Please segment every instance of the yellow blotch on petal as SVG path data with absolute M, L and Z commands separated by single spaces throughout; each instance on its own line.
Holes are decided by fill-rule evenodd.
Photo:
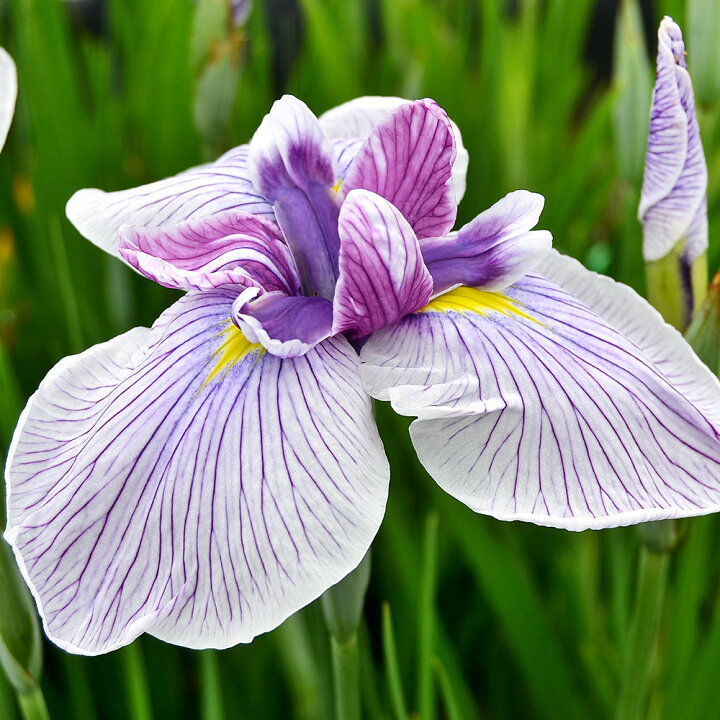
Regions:
M 336 192 L 336 193 L 340 193 L 340 191 L 342 184 L 342 178 L 341 178 L 337 180 L 337 182 L 332 186 L 332 190 Z
M 515 316 L 543 324 L 522 310 L 518 303 L 502 293 L 483 290 L 466 286 L 461 286 L 433 299 L 423 308 L 418 312 L 456 312 L 461 314 L 474 313 L 484 316 L 494 312 L 510 317 Z
M 213 354 L 216 359 L 216 364 L 197 392 L 203 390 L 210 382 L 219 377 L 221 379 L 229 372 L 232 367 L 249 354 L 257 352 L 259 358 L 265 351 L 262 345 L 250 342 L 243 333 L 232 321 L 228 321 L 228 326 L 217 335 L 224 340 Z

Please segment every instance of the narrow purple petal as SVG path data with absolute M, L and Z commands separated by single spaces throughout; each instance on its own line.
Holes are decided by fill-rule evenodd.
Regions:
M 361 349 L 362 376 L 372 396 L 390 400 L 397 412 L 418 417 L 410 431 L 421 462 L 444 489 L 477 511 L 508 520 L 516 519 L 575 530 L 610 527 L 666 518 L 700 515 L 720 510 L 720 436 L 717 423 L 720 389 L 717 379 L 703 387 L 712 393 L 705 406 L 695 404 L 684 392 L 687 385 L 666 374 L 652 356 L 563 289 L 541 277 L 529 275 L 509 289 L 507 297 L 476 290 L 454 309 L 418 313 L 374 334 Z M 637 297 L 624 293 L 617 299 L 628 315 L 634 315 Z M 714 404 L 714 418 L 704 411 Z M 663 333 L 655 341 L 664 345 Z
M 548 231 L 530 231 L 537 223 L 544 204 L 543 196 L 525 191 L 517 191 L 509 194 L 462 228 L 452 237 L 427 238 L 421 241 L 423 259 L 433 278 L 435 294 L 458 285 L 465 285 L 496 291 L 503 290 L 534 268 L 552 245 L 552 237 Z
M 168 287 L 182 289 L 208 289 L 228 285 L 242 287 L 259 287 L 267 291 L 281 291 L 292 295 L 300 291 L 293 259 L 278 227 L 273 223 L 258 216 L 236 211 L 230 211 L 212 216 L 156 228 L 136 227 L 123 227 L 120 231 L 119 254 L 130 265 L 152 280 Z
M 380 196 L 365 190 L 353 190 L 347 196 L 341 210 L 339 228 L 341 240 L 340 257 L 340 273 L 336 287 L 333 312 L 333 333 L 345 332 L 351 337 L 363 337 L 380 328 L 425 305 L 432 295 L 432 279 L 423 262 L 418 241 L 412 229 L 399 210 Z
M 331 299 L 337 274 L 337 261 L 339 246 L 337 227 L 340 199 L 336 192 L 332 189 L 336 182 L 333 149 L 312 112 L 299 99 L 286 95 L 275 103 L 253 137 L 250 152 L 250 167 L 254 185 L 261 194 L 271 202 L 285 237 L 293 252 L 305 295 L 317 294 Z
M 661 23 L 658 34 L 657 77 L 653 95 L 645 170 L 639 213 L 643 226 L 644 240 L 643 252 L 646 260 L 653 261 L 664 256 L 679 243 L 683 242 L 684 260 L 689 264 L 707 249 L 707 219 L 706 208 L 707 170 L 695 111 L 692 84 L 685 64 L 684 47 L 680 28 L 667 16 Z
M 360 188 L 373 191 L 393 204 L 406 218 L 419 238 L 443 235 L 452 228 L 456 215 L 456 204 L 451 180 L 456 151 L 452 128 L 446 114 L 436 103 L 427 99 L 401 105 L 386 119 L 374 127 L 348 171 L 343 188 L 347 192 Z
M 168 642 L 195 648 L 232 646 L 271 629 L 338 581 L 362 560 L 384 513 L 389 471 L 373 419 L 370 402 L 358 379 L 356 354 L 343 338 L 329 339 L 301 358 L 283 361 L 248 345 L 228 319 L 231 301 L 223 292 L 190 292 L 166 312 L 150 331 L 139 329 L 61 362 L 45 380 L 24 411 L 8 458 L 8 539 L 33 590 L 50 639 L 71 652 L 98 654 L 126 645 L 144 631 Z
M 66 212 L 69 219 L 82 235 L 109 253 L 117 255 L 118 229 L 124 225 L 155 227 L 217 214 L 230 210 L 238 210 L 275 220 L 271 204 L 253 188 L 248 169 L 248 146 L 240 146 L 230 151 L 213 163 L 193 168 L 170 178 L 136 188 L 108 193 L 95 189 L 86 189 L 76 192 L 67 203 Z
M 233 319 L 236 324 L 251 341 L 259 343 L 274 355 L 285 358 L 298 357 L 305 354 L 317 344 L 331 335 L 333 316 L 332 304 L 329 300 L 319 297 L 292 297 L 280 292 L 273 292 L 257 297 L 257 290 L 251 288 L 241 294 L 234 303 L 232 313 Z

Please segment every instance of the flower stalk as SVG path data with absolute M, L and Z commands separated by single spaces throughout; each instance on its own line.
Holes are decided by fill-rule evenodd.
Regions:
M 361 714 L 358 638 L 357 634 L 370 575 L 370 551 L 356 568 L 337 584 L 329 589 L 322 597 L 322 603 L 325 620 L 330 634 L 332 655 L 336 717 L 340 720 L 360 720 Z

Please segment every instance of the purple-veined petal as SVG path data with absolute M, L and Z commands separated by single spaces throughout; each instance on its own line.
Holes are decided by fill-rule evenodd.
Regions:
M 340 198 L 333 189 L 336 179 L 333 150 L 316 117 L 303 102 L 292 96 L 286 95 L 274 103 L 253 137 L 250 147 L 250 169 L 254 185 L 272 204 L 279 223 L 295 258 L 304 293 L 309 296 L 317 294 L 331 300 L 337 274 L 337 259 L 339 248 L 337 226 Z
M 707 169 L 695 111 L 692 84 L 685 62 L 681 29 L 667 16 L 661 23 L 658 33 L 657 76 L 652 100 L 649 137 L 639 214 L 644 234 L 643 252 L 646 260 L 653 261 L 663 257 L 680 242 L 684 242 L 684 260 L 690 264 L 707 249 L 707 222 L 706 211 Z
M 713 393 L 704 405 L 695 404 L 686 394 L 687 384 L 665 374 L 653 357 L 563 289 L 540 276 L 529 275 L 509 289 L 507 296 L 463 288 L 453 303 L 453 292 L 439 298 L 434 311 L 417 313 L 373 335 L 361 350 L 362 375 L 372 395 L 390 401 L 398 412 L 419 417 L 411 427 L 412 440 L 423 464 L 443 488 L 475 510 L 506 520 L 517 519 L 574 530 L 609 527 L 659 519 L 706 514 L 720 509 L 720 440 L 716 415 L 704 412 L 709 403 L 720 406 L 720 385 L 709 379 L 702 388 Z M 623 293 L 616 302 L 630 314 L 644 305 L 636 296 Z
M 452 167 L 455 157 L 455 143 L 450 123 L 444 111 L 433 101 L 425 99 L 401 105 L 384 120 L 374 127 L 349 169 L 343 187 L 346 193 L 359 188 L 370 190 L 390 201 L 406 218 L 419 238 L 442 235 L 451 229 L 455 221 L 457 206 L 451 183 Z
M 336 139 L 331 141 L 335 156 L 338 179 L 341 187 L 349 169 L 355 157 L 363 145 L 363 139 Z
M 267 291 L 281 291 L 292 295 L 300 291 L 293 259 L 278 227 L 262 217 L 236 211 L 228 212 L 157 228 L 127 226 L 120 229 L 119 254 L 127 263 L 152 280 L 168 287 L 183 289 L 210 289 L 226 285 L 242 287 L 259 287 Z
M 332 328 L 334 333 L 346 332 L 350 337 L 360 338 L 424 306 L 432 296 L 432 279 L 423 262 L 419 244 L 414 232 L 399 210 L 382 197 L 365 190 L 353 190 L 347 196 L 341 208 L 339 226 L 341 242 L 339 263 L 340 273 L 335 291 Z
M 674 386 L 710 420 L 714 427 L 720 428 L 720 404 L 718 400 L 718 379 L 700 360 L 680 332 L 666 323 L 656 309 L 629 287 L 610 278 L 588 270 L 578 261 L 552 250 L 543 259 L 537 267 L 537 272 L 572 295 L 620 332 L 638 347 Z
M 125 645 L 144 632 L 187 647 L 228 647 L 270 630 L 352 570 L 365 554 L 384 513 L 389 472 L 367 397 L 358 380 L 356 354 L 343 338 L 329 339 L 298 360 L 281 360 L 250 346 L 228 320 L 231 299 L 219 291 L 189 293 L 168 310 L 150 331 L 140 329 L 61 362 L 48 376 L 25 409 L 8 458 L 8 538 L 38 602 L 49 637 L 72 653 L 97 654 Z
M 230 210 L 238 210 L 274 220 L 271 204 L 253 188 L 248 169 L 248 145 L 243 145 L 231 150 L 213 163 L 196 167 L 164 180 L 122 191 L 106 192 L 96 189 L 83 189 L 74 194 L 67 203 L 66 212 L 69 219 L 83 236 L 111 254 L 117 254 L 118 230 L 123 225 L 155 227 L 217 214 Z
M 332 330 L 333 310 L 331 301 L 321 297 L 292 297 L 280 292 L 273 292 L 258 296 L 258 288 L 249 288 L 238 296 L 233 305 L 232 316 L 235 323 L 251 341 L 260 344 L 275 356 L 286 358 L 299 357 L 330 336 Z
M 320 124 L 329 138 L 365 139 L 377 124 L 385 120 L 397 107 L 413 101 L 407 99 L 389 96 L 364 96 L 349 101 L 327 111 L 319 117 Z M 452 182 L 455 200 L 458 205 L 464 195 L 466 187 L 466 177 L 469 159 L 469 155 L 463 144 L 460 130 L 454 122 L 450 120 L 456 147 L 456 156 L 453 163 Z M 339 177 L 344 177 L 345 173 L 341 171 Z
M 2 48 L 0 48 L 0 151 L 3 148 L 11 125 L 14 113 L 17 91 L 17 74 L 15 65 L 11 56 Z
M 552 235 L 546 231 L 530 231 L 537 223 L 544 204 L 543 195 L 520 190 L 509 194 L 482 213 L 451 237 L 428 238 L 421 241 L 423 259 L 433 277 L 435 292 L 441 292 L 457 285 L 466 285 L 496 291 L 503 290 L 534 268 L 552 246 Z

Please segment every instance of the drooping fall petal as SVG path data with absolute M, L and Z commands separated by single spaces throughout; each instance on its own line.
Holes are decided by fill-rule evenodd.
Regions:
M 103 653 L 126 644 L 143 632 L 188 647 L 227 647 L 271 629 L 348 573 L 363 558 L 383 516 L 389 472 L 367 398 L 357 377 L 357 356 L 344 338 L 328 340 L 297 360 L 281 360 L 250 344 L 228 320 L 232 298 L 220 291 L 190 292 L 161 316 L 152 330 L 138 329 L 61 362 L 48 376 L 25 408 L 8 457 L 8 526 L 5 534 L 35 595 L 49 636 L 64 649 L 85 654 Z

